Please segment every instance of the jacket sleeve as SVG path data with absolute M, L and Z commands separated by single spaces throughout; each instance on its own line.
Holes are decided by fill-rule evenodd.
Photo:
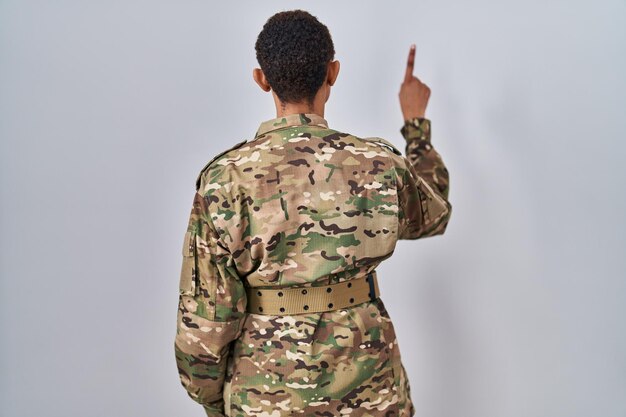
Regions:
M 452 208 L 448 200 L 449 188 L 449 173 L 440 155 L 431 144 L 431 123 L 429 119 L 416 117 L 405 121 L 400 131 L 406 141 L 405 154 L 402 165 L 396 169 L 399 211 L 399 226 L 398 239 L 414 240 L 419 238 L 443 234 L 450 219 Z
M 212 215 L 209 202 L 217 199 L 210 191 L 203 195 L 202 191 L 197 191 L 194 197 L 187 230 L 184 237 L 182 256 L 182 266 L 179 285 L 179 299 L 177 315 L 177 328 L 175 340 L 175 355 L 180 381 L 190 397 L 203 406 L 208 417 L 224 416 L 223 385 L 232 342 L 240 336 L 246 315 L 246 295 L 245 288 L 233 266 L 232 257 L 225 245 L 220 240 L 218 232 L 213 226 Z

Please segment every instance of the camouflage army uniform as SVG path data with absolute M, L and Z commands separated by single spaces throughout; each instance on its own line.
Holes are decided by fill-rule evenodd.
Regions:
M 416 412 L 410 397 L 410 388 L 392 322 L 381 298 L 344 309 L 318 313 L 276 316 L 246 312 L 246 286 L 258 287 L 323 285 L 362 276 L 392 255 L 398 239 L 415 239 L 444 233 L 452 208 L 447 200 L 449 183 L 447 168 L 430 142 L 430 120 L 423 118 L 408 119 L 400 130 L 406 141 L 406 156 L 382 138 L 361 138 L 329 128 L 326 120 L 315 113 L 300 113 L 263 121 L 252 140 L 241 142 L 212 159 L 199 174 L 187 231 L 184 239 L 175 353 L 180 379 L 189 396 L 202 405 L 208 416 L 408 416 Z

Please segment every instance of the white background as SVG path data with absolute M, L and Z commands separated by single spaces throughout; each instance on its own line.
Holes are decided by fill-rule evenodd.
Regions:
M 410 43 L 417 43 L 415 74 L 433 89 L 427 115 L 432 121 L 433 142 L 450 170 L 453 215 L 445 235 L 418 241 L 400 241 L 393 257 L 380 266 L 381 293 L 396 327 L 418 417 L 625 417 L 626 411 L 626 267 L 625 262 L 626 210 L 626 4 L 622 1 L 478 1 L 310 2 L 114 1 L 4 1 L 0 2 L 0 326 L 0 415 L 10 417 L 204 416 L 203 410 L 186 395 L 178 379 L 173 348 L 182 242 L 199 170 L 217 153 L 254 134 L 260 122 L 277 116 L 270 96 L 253 83 L 254 42 L 266 19 L 277 11 L 299 7 L 308 10 L 329 27 L 342 68 L 324 113 L 331 127 L 362 136 L 382 136 L 403 148 L 398 92 Z

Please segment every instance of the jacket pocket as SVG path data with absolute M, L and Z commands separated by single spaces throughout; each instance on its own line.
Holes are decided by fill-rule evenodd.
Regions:
M 197 271 L 196 258 L 196 244 L 195 233 L 188 231 L 185 233 L 182 251 L 182 264 L 179 283 L 179 294 L 181 295 L 194 296 L 196 287 L 196 275 Z
M 441 219 L 448 215 L 450 210 L 447 200 L 445 199 L 428 184 L 424 179 L 420 177 L 417 182 L 417 186 L 419 190 L 422 209 L 422 216 L 424 220 L 423 228 L 427 231 L 431 229 L 433 225 L 438 225 Z

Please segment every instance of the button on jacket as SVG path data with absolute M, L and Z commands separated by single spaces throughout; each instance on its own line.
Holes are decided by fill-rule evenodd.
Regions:
M 324 118 L 314 113 L 299 113 L 262 121 L 254 137 L 237 144 L 214 157 L 200 172 L 183 245 L 175 342 L 175 356 L 181 383 L 191 398 L 203 406 L 207 416 L 357 416 L 390 417 L 415 415 L 409 384 L 394 327 L 382 300 L 388 297 L 382 292 L 379 299 L 332 311 L 291 315 L 267 315 L 247 312 L 246 287 L 265 288 L 324 285 L 362 277 L 392 255 L 398 239 L 416 239 L 444 233 L 451 214 L 448 171 L 431 142 L 431 120 L 422 117 L 406 120 L 400 131 L 405 141 L 405 155 L 384 138 L 362 138 L 332 129 Z

